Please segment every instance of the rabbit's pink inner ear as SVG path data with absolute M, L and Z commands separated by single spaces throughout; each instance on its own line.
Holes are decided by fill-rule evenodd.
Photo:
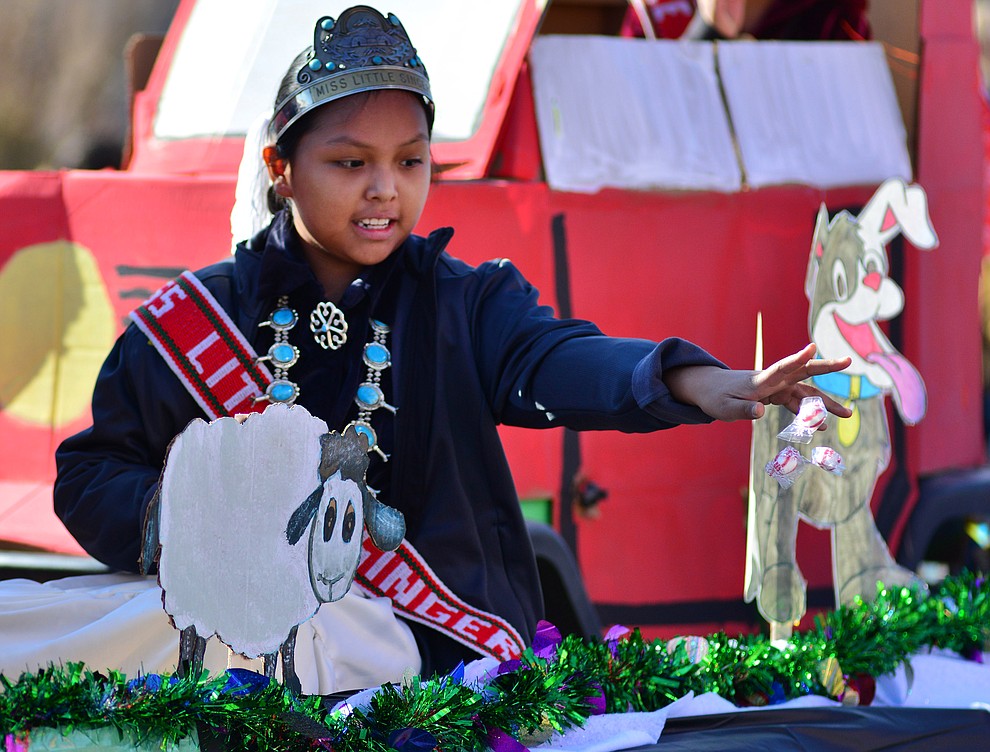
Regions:
M 884 218 L 880 232 L 885 232 L 898 225 L 898 222 L 891 207 L 888 205 Z

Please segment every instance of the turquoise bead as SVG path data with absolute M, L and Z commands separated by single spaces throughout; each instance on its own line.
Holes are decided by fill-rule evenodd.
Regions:
M 272 347 L 272 357 L 275 362 L 281 365 L 294 363 L 296 356 L 296 352 L 294 347 L 283 342 Z
M 390 352 L 385 346 L 378 343 L 368 343 L 364 349 L 364 354 L 363 358 L 366 365 L 371 368 L 377 370 L 382 370 L 390 365 Z
M 382 398 L 381 390 L 376 386 L 368 384 L 363 384 L 359 386 L 356 394 L 356 398 L 359 403 L 369 408 L 374 408 L 379 404 Z
M 297 396 L 297 389 L 292 383 L 284 381 L 272 382 L 268 389 L 268 394 L 273 401 L 283 403 L 292 401 Z
M 294 311 L 288 308 L 278 308 L 272 313 L 271 322 L 278 327 L 290 327 L 294 325 L 296 321 L 296 315 Z

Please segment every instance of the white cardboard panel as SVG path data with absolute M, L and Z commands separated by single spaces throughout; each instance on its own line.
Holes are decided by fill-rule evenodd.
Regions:
M 553 35 L 535 39 L 530 53 L 536 113 L 547 180 L 553 189 L 591 192 L 607 186 L 640 189 L 689 189 L 734 191 L 740 188 L 740 173 L 716 77 L 712 44 L 667 40 L 653 41 L 592 36 Z
M 906 134 L 882 45 L 870 42 L 810 42 L 737 41 L 718 43 L 719 69 L 748 184 L 753 187 L 789 183 L 802 183 L 822 188 L 877 184 L 890 177 L 911 180 L 911 166 L 906 144 Z

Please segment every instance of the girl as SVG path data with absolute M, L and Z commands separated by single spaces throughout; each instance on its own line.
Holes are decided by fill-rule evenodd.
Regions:
M 505 260 L 472 267 L 446 253 L 454 231 L 440 228 L 426 237 L 412 235 L 429 193 L 433 105 L 426 71 L 397 18 L 360 5 L 316 24 L 313 48 L 298 55 L 279 88 L 264 156 L 278 210 L 270 226 L 237 248 L 234 259 L 197 272 L 196 276 L 258 353 L 271 353 L 276 375 L 261 399 L 302 405 L 337 431 L 353 424 L 370 439 L 369 486 L 406 516 L 406 538 L 449 591 L 478 611 L 503 622 L 527 645 L 541 614 L 541 586 L 496 425 L 652 431 L 686 423 L 759 418 L 770 402 L 796 411 L 802 397 L 820 394 L 804 380 L 848 366 L 848 361 L 815 360 L 813 344 L 760 372 L 732 370 L 684 339 L 649 341 L 605 337 L 591 322 L 556 319 L 519 272 Z M 57 453 L 56 511 L 88 553 L 118 570 L 137 571 L 144 514 L 154 495 L 169 442 L 203 409 L 148 341 L 147 330 L 132 326 L 122 335 L 108 358 L 95 388 L 92 427 L 64 442 Z M 380 614 L 358 616 L 367 639 L 401 646 L 394 660 L 314 689 L 299 666 L 306 692 L 323 692 L 397 680 L 408 667 L 430 676 L 477 656 L 470 640 L 496 640 L 484 625 L 461 635 Z M 387 357 L 370 364 L 364 355 L 370 342 L 388 350 Z M 829 410 L 844 417 L 848 410 L 824 397 Z M 353 644 L 335 653 L 328 662 L 344 661 Z

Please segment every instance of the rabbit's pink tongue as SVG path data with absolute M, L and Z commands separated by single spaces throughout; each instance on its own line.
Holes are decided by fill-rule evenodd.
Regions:
M 890 376 L 894 386 L 893 396 L 899 412 L 903 420 L 909 424 L 915 424 L 923 417 L 926 411 L 926 394 L 924 384 L 918 372 L 906 358 L 898 352 L 887 353 L 875 352 L 866 356 L 867 360 L 878 365 Z

